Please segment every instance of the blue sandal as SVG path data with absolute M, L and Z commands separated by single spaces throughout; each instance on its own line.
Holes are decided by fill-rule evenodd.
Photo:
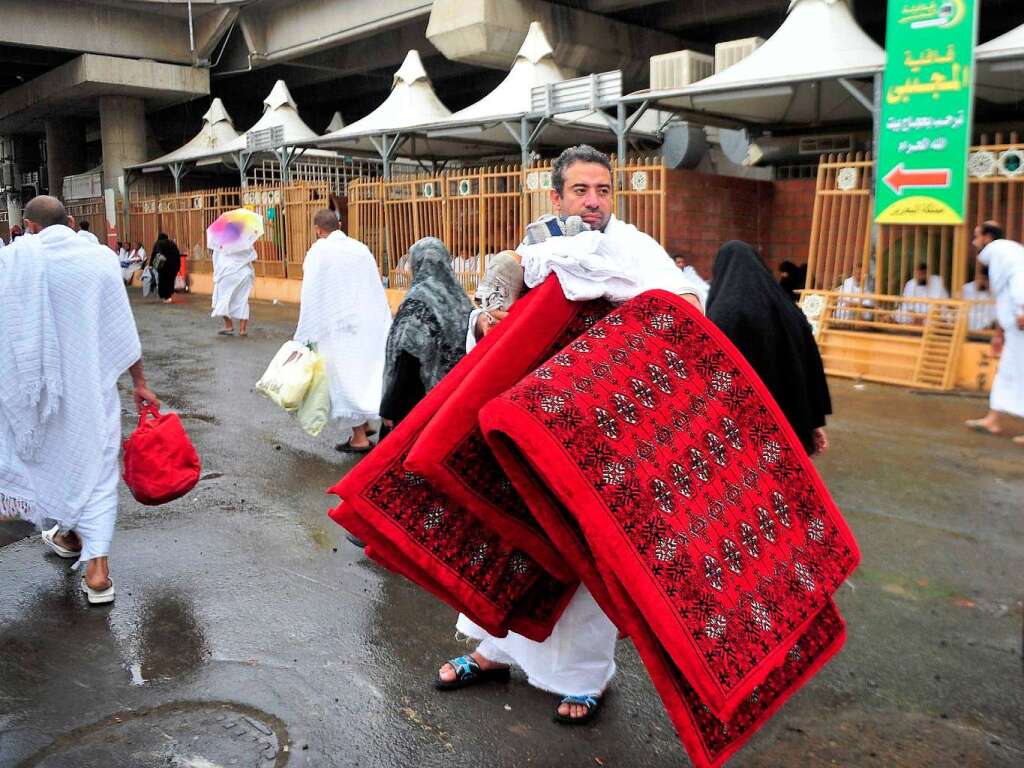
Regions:
M 600 708 L 601 702 L 601 698 L 588 695 L 571 695 L 563 697 L 558 705 L 559 707 L 563 704 L 573 704 L 586 706 L 587 710 L 585 714 L 579 717 L 573 717 L 570 715 L 563 715 L 558 712 L 557 708 L 553 719 L 557 723 L 565 725 L 584 725 L 590 722 L 597 714 Z
M 510 667 L 505 667 L 489 669 L 482 669 L 477 661 L 470 656 L 466 655 L 451 659 L 446 662 L 455 670 L 456 675 L 455 679 L 448 681 L 442 680 L 439 674 L 435 682 L 435 687 L 439 690 L 453 690 L 485 682 L 508 682 L 510 678 Z

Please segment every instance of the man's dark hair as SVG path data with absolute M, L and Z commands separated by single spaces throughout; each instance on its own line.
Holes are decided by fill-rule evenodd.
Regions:
M 571 165 L 578 162 L 599 164 L 605 167 L 611 174 L 612 170 L 610 158 L 602 152 L 586 144 L 581 144 L 564 149 L 554 162 L 552 168 L 552 185 L 559 195 L 564 194 L 565 173 Z
M 926 262 L 919 262 L 917 265 L 917 269 L 926 271 L 928 270 L 928 266 Z
M 83 221 L 79 223 L 79 230 L 90 231 L 90 224 L 87 220 L 83 220 Z
M 340 227 L 339 220 L 337 215 L 333 210 L 325 208 L 318 211 L 314 217 L 314 225 L 323 231 L 330 232 L 337 231 Z
M 1005 232 L 999 224 L 993 221 L 986 221 L 980 225 L 979 229 L 983 235 L 991 237 L 994 240 L 1005 239 Z
M 59 225 L 67 226 L 68 218 L 65 207 L 57 198 L 46 195 L 40 195 L 31 199 L 24 209 L 23 218 L 34 222 L 44 229 L 50 226 Z

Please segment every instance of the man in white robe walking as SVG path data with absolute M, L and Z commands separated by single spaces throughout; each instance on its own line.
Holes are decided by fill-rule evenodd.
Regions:
M 1024 246 L 1005 238 L 1002 228 L 995 222 L 989 221 L 976 228 L 973 244 L 979 251 L 978 260 L 988 268 L 990 289 L 996 300 L 996 331 L 992 341 L 992 353 L 1000 358 L 990 395 L 990 410 L 984 418 L 968 420 L 966 424 L 969 428 L 995 435 L 1004 434 L 1004 413 L 1024 419 Z M 1013 441 L 1024 447 L 1024 435 L 1018 435 Z
M 224 326 L 218 335 L 231 336 L 234 332 L 234 320 L 239 322 L 239 337 L 246 337 L 250 313 L 249 298 L 255 279 L 252 263 L 258 258 L 254 247 L 248 245 L 240 248 L 213 248 L 213 274 L 212 317 L 223 317 Z
M 335 448 L 342 453 L 367 453 L 370 449 L 368 434 L 370 420 L 377 419 L 382 395 L 386 344 L 391 322 L 391 313 L 374 256 L 364 244 L 340 231 L 338 218 L 334 211 L 323 209 L 314 216 L 314 226 L 317 238 L 304 259 L 299 322 L 294 337 L 300 343 L 315 344 L 318 352 L 325 358 L 331 401 L 331 417 L 341 428 L 351 430 L 351 437 L 339 443 Z
M 707 284 L 680 271 L 657 241 L 611 214 L 613 195 L 610 159 L 590 146 L 582 145 L 565 150 L 553 165 L 551 198 L 560 218 L 579 216 L 591 231 L 519 246 L 527 284 L 534 287 L 552 272 L 557 274 L 566 296 L 578 301 L 603 296 L 619 302 L 656 287 L 674 292 L 701 309 L 707 294 Z M 439 670 L 436 687 L 449 690 L 488 679 L 507 679 L 509 665 L 520 666 L 533 686 L 561 697 L 554 718 L 561 724 L 587 724 L 598 711 L 603 693 L 616 671 L 614 658 L 617 630 L 586 588 L 581 585 L 560 617 L 548 639 L 538 643 L 511 631 L 503 639 L 492 636 L 464 615 L 459 616 L 455 630 L 480 642 L 472 654 L 447 661 Z M 504 311 L 475 311 L 470 320 L 469 348 L 508 313 Z M 557 221 L 548 219 L 544 226 L 559 226 Z
M 68 227 L 66 211 L 58 199 L 40 195 L 28 203 L 23 213 L 30 236 L 23 238 L 0 254 L 0 517 L 21 517 L 42 527 L 45 520 L 57 520 L 57 525 L 43 533 L 43 541 L 56 555 L 86 563 L 81 587 L 90 604 L 109 603 L 115 598 L 108 561 L 117 512 L 121 418 L 117 380 L 126 369 L 132 376 L 136 408 L 160 404 L 146 383 L 136 327 L 117 263 Z

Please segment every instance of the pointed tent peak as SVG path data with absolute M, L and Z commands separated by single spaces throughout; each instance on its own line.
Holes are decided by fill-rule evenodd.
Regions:
M 340 111 L 335 111 L 330 122 L 326 128 L 325 133 L 331 133 L 340 130 L 345 127 L 345 123 Z
M 219 97 L 215 97 L 211 103 L 207 111 L 203 116 L 204 122 L 210 125 L 225 121 L 233 125 L 233 122 L 222 101 Z
M 407 54 L 401 66 L 395 73 L 393 80 L 393 88 L 402 83 L 406 85 L 411 85 L 420 80 L 429 80 L 428 76 L 424 68 L 419 54 L 416 49 L 411 49 Z
M 517 60 L 524 59 L 535 65 L 540 63 L 544 58 L 553 57 L 554 51 L 540 21 L 533 20 L 530 25 L 527 35 L 517 55 Z
M 297 106 L 291 95 L 286 83 L 282 80 L 277 80 L 270 93 L 263 102 L 265 106 L 266 110 L 276 110 L 287 104 L 297 110 Z

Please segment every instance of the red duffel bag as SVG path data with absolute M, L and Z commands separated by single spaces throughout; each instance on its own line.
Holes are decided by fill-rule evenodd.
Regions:
M 141 413 L 138 427 L 124 443 L 124 480 L 138 502 L 148 505 L 159 505 L 176 499 L 188 493 L 197 483 L 200 477 L 201 465 L 196 451 L 188 437 L 178 416 L 172 413 L 162 415 L 157 407 L 146 406 Z

